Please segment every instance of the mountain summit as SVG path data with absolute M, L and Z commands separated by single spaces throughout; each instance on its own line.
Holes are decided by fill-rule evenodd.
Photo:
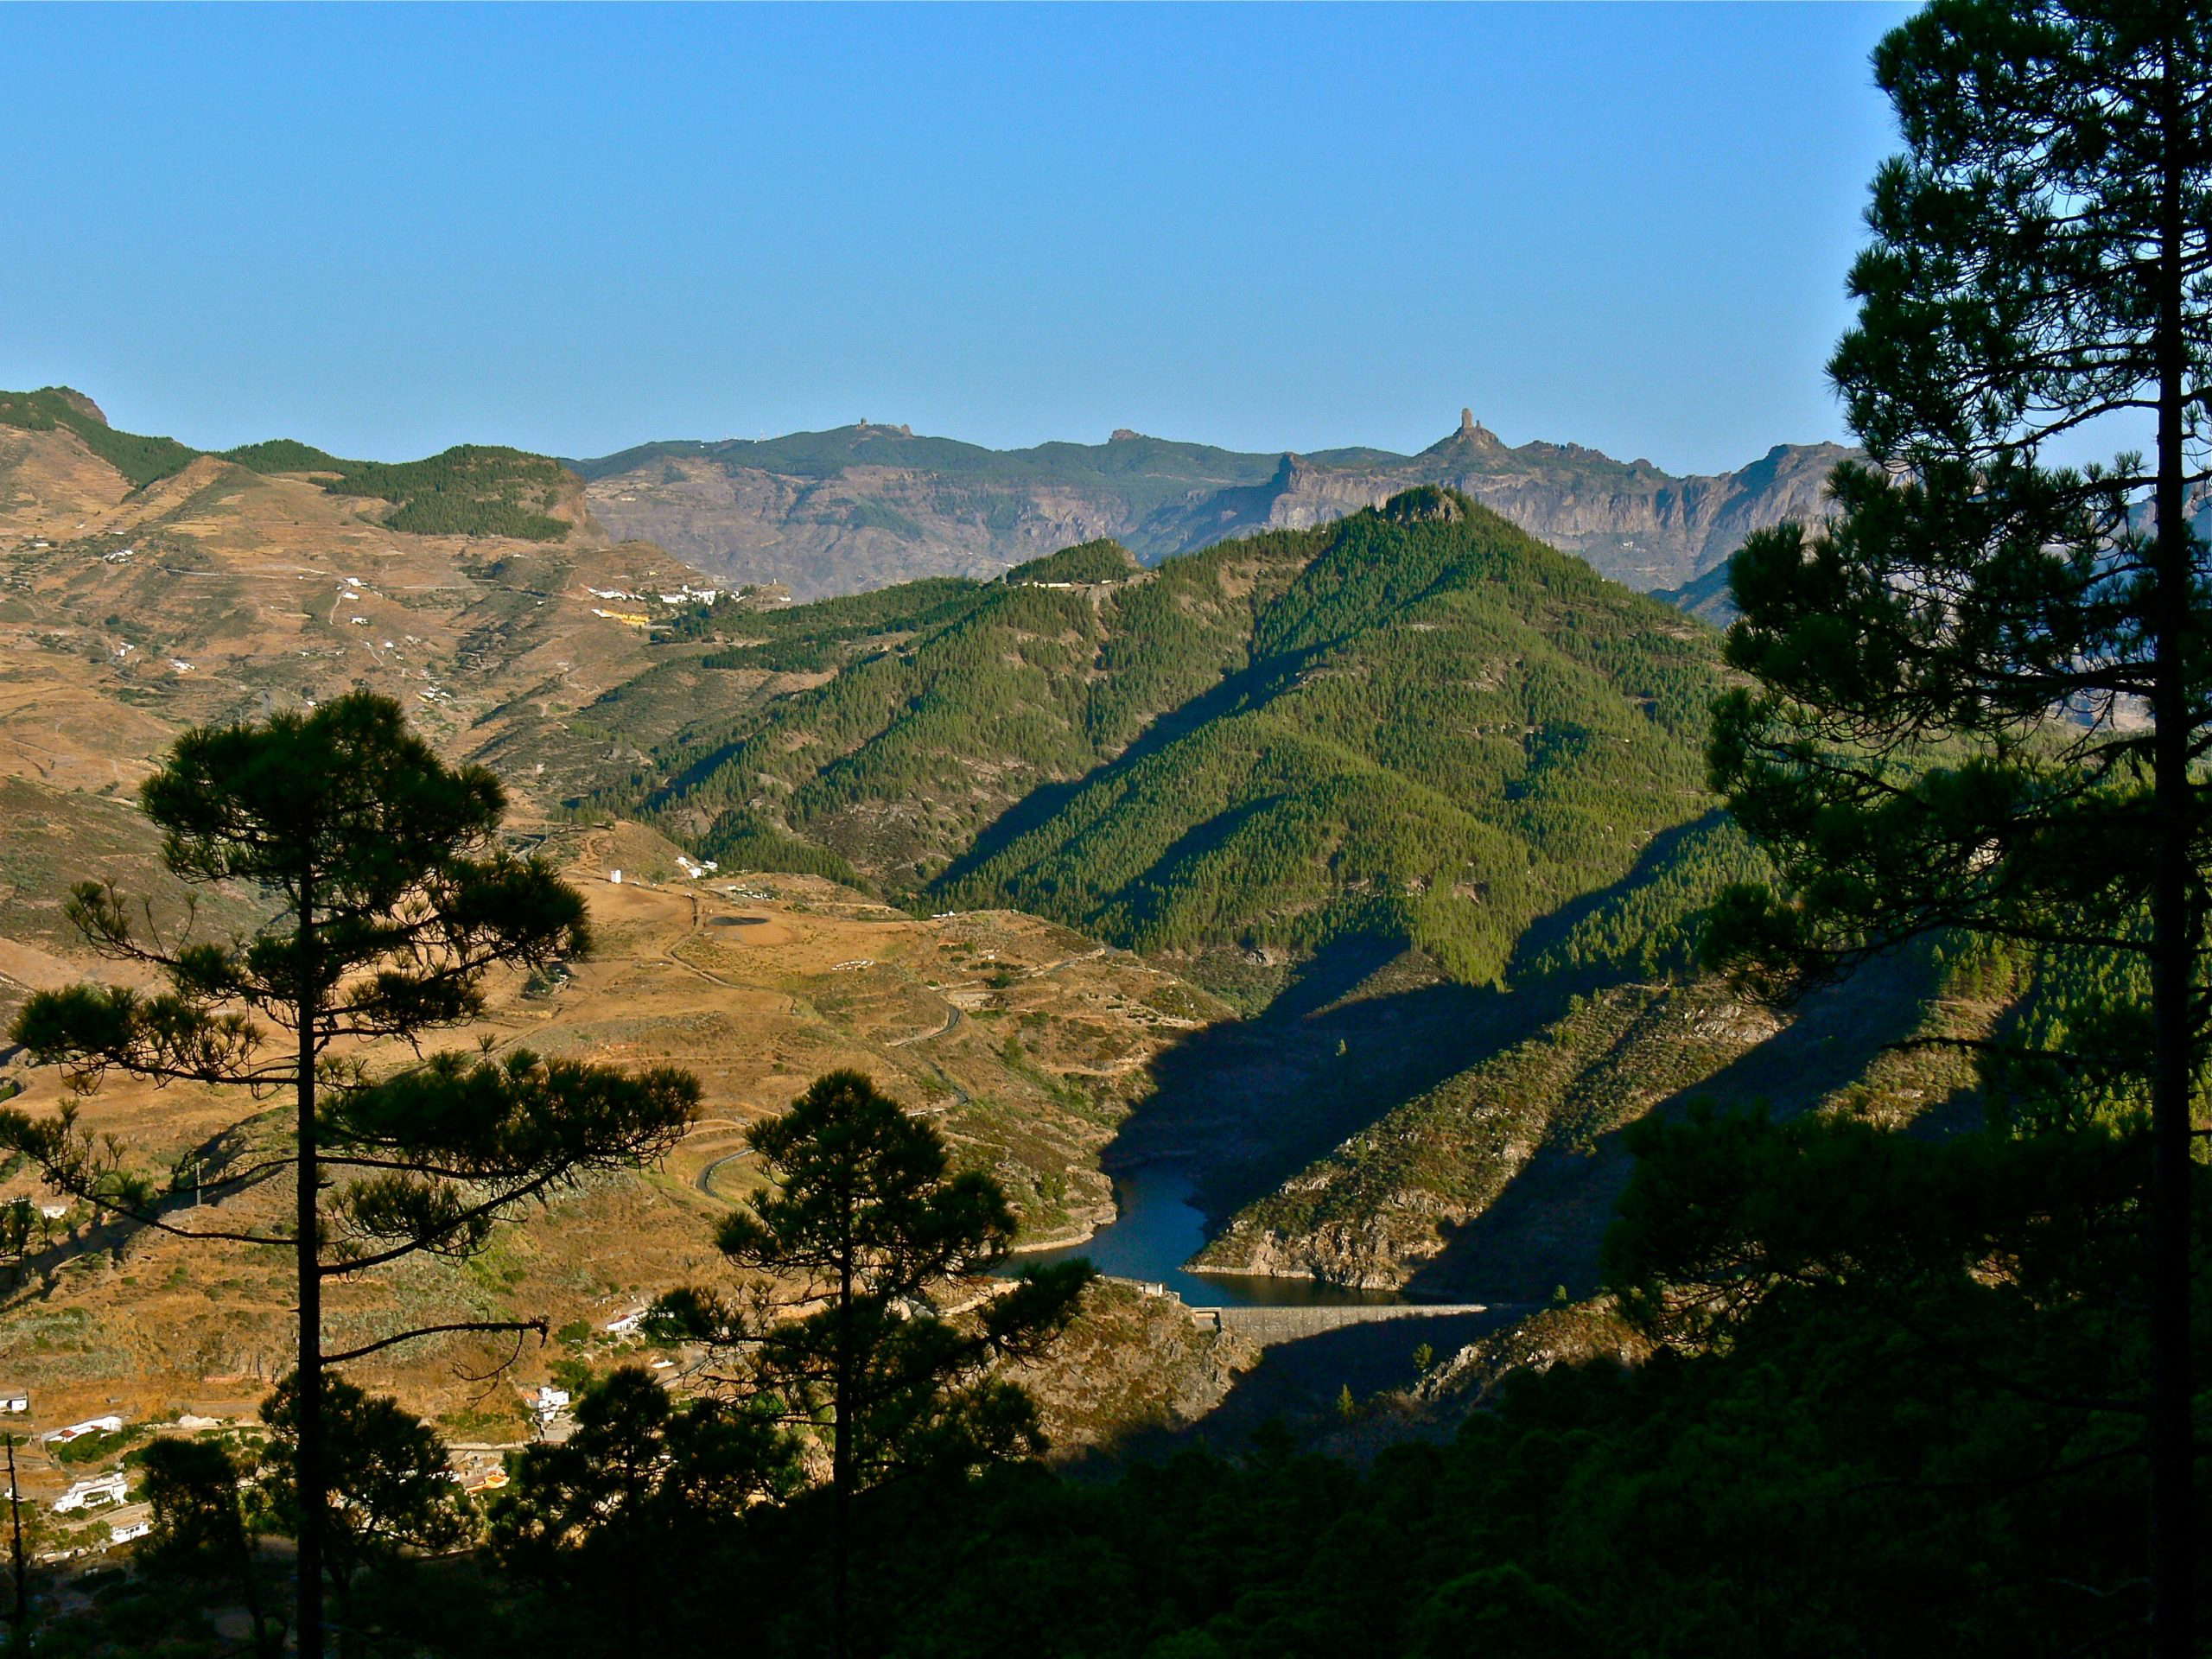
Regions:
M 1177 957 L 1222 989 L 1353 936 L 1417 947 L 1465 983 L 1491 982 L 1533 920 L 1624 874 L 1650 837 L 1702 810 L 1700 743 L 1719 677 L 1715 637 L 1659 602 L 1629 593 L 1445 486 L 1420 486 L 1321 526 L 1233 540 L 1146 569 L 1110 541 L 1071 548 L 982 585 L 940 579 L 766 615 L 727 607 L 701 620 L 726 646 L 698 658 L 699 680 L 674 700 L 688 725 L 652 747 L 658 785 L 604 798 L 610 810 L 644 815 L 728 868 L 766 865 L 862 879 L 940 908 L 1029 910 L 1115 944 Z M 763 674 L 823 677 L 763 702 L 747 691 Z
M 1827 474 L 1850 452 L 1837 445 L 1780 446 L 1742 469 L 1714 476 L 1675 477 L 1641 460 L 1624 463 L 1580 445 L 1536 442 L 1510 447 L 1464 407 L 1456 429 L 1414 456 L 1358 447 L 1300 454 L 1244 453 L 1164 440 L 1119 427 L 1104 445 L 1053 442 L 1003 452 L 872 423 L 760 441 L 659 442 L 570 465 L 588 480 L 591 510 L 616 535 L 652 539 L 695 564 L 739 582 L 785 582 L 801 599 L 834 595 L 931 575 L 988 576 L 1069 543 L 1111 536 L 1148 563 L 1259 530 L 1313 528 L 1426 484 L 1457 488 L 1553 545 L 1643 591 L 1682 585 L 1722 564 L 1751 531 L 1784 518 L 1817 517 Z
M 1476 421 L 1471 408 L 1462 407 L 1458 430 L 1421 452 L 1424 456 L 1445 454 L 1457 450 L 1503 451 L 1505 447 L 1497 435 Z

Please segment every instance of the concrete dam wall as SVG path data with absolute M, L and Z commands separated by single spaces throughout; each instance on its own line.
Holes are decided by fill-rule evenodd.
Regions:
M 1215 1329 L 1232 1332 L 1261 1346 L 1302 1339 L 1357 1324 L 1483 1313 L 1491 1310 L 1486 1304 L 1406 1304 L 1382 1305 L 1311 1305 L 1193 1306 L 1189 1309 L 1194 1322 Z

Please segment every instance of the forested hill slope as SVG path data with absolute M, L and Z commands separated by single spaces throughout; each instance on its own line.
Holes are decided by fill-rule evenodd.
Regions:
M 113 470 L 117 498 L 178 476 L 203 459 L 230 462 L 260 475 L 299 477 L 392 530 L 408 533 L 504 538 L 539 543 L 563 541 L 582 526 L 594 541 L 604 540 L 584 504 L 582 480 L 556 460 L 501 446 L 461 445 L 416 461 L 393 463 L 345 460 L 292 439 L 270 440 L 219 452 L 202 451 L 170 437 L 138 435 L 116 429 L 92 398 L 68 387 L 49 387 L 29 392 L 0 391 L 0 440 L 13 435 L 49 435 L 63 441 L 62 453 L 37 457 L 48 467 L 79 457 Z M 21 459 L 0 453 L 0 464 Z
M 1118 546 L 1090 543 L 1019 569 L 995 584 L 931 583 L 722 624 L 735 636 L 707 668 L 836 671 L 813 688 L 774 699 L 661 750 L 645 788 L 615 794 L 726 862 L 858 872 L 890 892 L 962 907 L 1009 906 L 1050 916 L 1129 947 L 1211 961 L 1214 981 L 1289 963 L 1352 935 L 1418 946 L 1463 981 L 1492 980 L 1532 921 L 1623 875 L 1654 833 L 1705 811 L 1699 747 L 1718 674 L 1716 638 L 1703 626 L 1608 581 L 1452 492 L 1425 487 L 1319 529 L 1246 537 L 1144 570 Z
M 1624 462 L 1573 442 L 1507 444 L 1463 410 L 1459 428 L 1415 455 L 1357 447 L 1302 454 L 1243 453 L 1117 430 L 1105 444 L 1057 442 L 1001 451 L 874 423 L 755 441 L 657 442 L 571 465 L 587 480 L 593 511 L 618 533 L 651 539 L 696 564 L 739 582 L 785 583 L 802 598 L 829 597 L 933 575 L 985 577 L 1060 545 L 1114 537 L 1148 562 L 1258 531 L 1311 527 L 1379 504 L 1411 486 L 1440 484 L 1462 492 L 1639 590 L 1679 584 L 1725 562 L 1751 531 L 1784 519 L 1818 517 L 1827 474 L 1849 453 L 1835 444 L 1779 445 L 1741 468 L 1710 476 L 1675 476 L 1641 459 Z

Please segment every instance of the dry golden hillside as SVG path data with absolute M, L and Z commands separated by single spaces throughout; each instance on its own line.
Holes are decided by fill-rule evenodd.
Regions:
M 308 477 L 267 475 L 209 456 L 137 492 L 70 432 L 0 429 L 0 772 L 65 789 L 123 790 L 137 781 L 175 729 L 192 722 L 253 716 L 364 684 L 400 698 L 428 736 L 457 755 L 469 755 L 544 717 L 567 713 L 638 672 L 646 661 L 641 616 L 666 607 L 601 597 L 607 593 L 676 590 L 706 580 L 649 543 L 611 543 L 588 518 L 561 543 L 399 533 L 380 521 L 386 504 L 327 494 Z M 529 775 L 511 779 L 528 796 Z
M 1033 1237 L 1074 1236 L 1111 1213 L 1095 1154 L 1146 1084 L 1146 1063 L 1164 1042 L 1222 1010 L 1173 976 L 1033 918 L 994 911 L 917 920 L 817 879 L 786 875 L 676 880 L 675 849 L 648 830 L 622 826 L 556 831 L 548 847 L 587 892 L 599 948 L 555 984 L 502 982 L 481 1026 L 445 1038 L 641 1065 L 670 1063 L 695 1070 L 707 1090 L 700 1125 L 664 1169 L 570 1191 L 502 1235 L 489 1255 L 464 1265 L 418 1262 L 341 1287 L 332 1298 L 331 1338 L 347 1342 L 429 1318 L 537 1316 L 602 1327 L 667 1287 L 715 1272 L 711 1223 L 750 1180 L 743 1130 L 828 1070 L 854 1066 L 937 1119 L 965 1161 L 995 1172 L 1014 1195 Z M 284 1363 L 290 1307 L 287 1260 L 278 1252 L 167 1238 L 79 1213 L 14 1277 L 0 1310 L 0 1382 L 33 1390 L 41 1423 L 114 1409 L 143 1419 L 177 1405 L 221 1415 L 247 1409 Z M 284 1123 L 281 1107 L 263 1116 L 238 1092 L 111 1080 L 83 1104 L 86 1124 L 129 1144 L 140 1167 L 162 1173 L 200 1157 L 213 1166 Z M 465 1343 L 426 1344 L 369 1376 L 429 1409 L 466 1414 L 485 1389 L 456 1376 L 491 1356 Z M 289 1195 L 270 1187 L 225 1202 L 213 1211 L 226 1225 L 282 1209 Z M 16 1067 L 28 1109 L 51 1109 L 64 1097 L 57 1075 Z M 51 975 L 86 967 L 62 941 L 17 950 Z M 0 1193 L 54 1200 L 18 1170 Z M 541 1377 L 551 1351 L 530 1356 L 516 1378 Z M 397 1066 L 410 1057 L 397 1045 L 370 1060 Z
M 743 1130 L 832 1067 L 855 1066 L 938 1122 L 966 1161 L 1002 1179 L 1035 1240 L 1077 1237 L 1112 1212 L 1096 1154 L 1149 1082 L 1146 1064 L 1160 1046 L 1224 1010 L 1172 976 L 1040 919 L 999 911 L 917 919 L 811 877 L 685 876 L 673 844 L 637 825 L 549 826 L 541 813 L 572 768 L 608 762 L 564 718 L 645 664 L 645 632 L 613 591 L 657 592 L 705 580 L 647 543 L 611 544 L 587 518 L 560 544 L 397 533 L 379 520 L 380 506 L 207 457 L 136 492 L 69 431 L 0 431 L 0 1020 L 30 990 L 113 971 L 86 955 L 60 911 L 70 882 L 92 877 L 150 898 L 161 925 L 227 928 L 256 920 L 252 894 L 186 891 L 162 874 L 132 791 L 185 725 L 263 715 L 361 684 L 401 698 L 418 728 L 451 758 L 486 760 L 512 786 L 515 826 L 531 832 L 588 891 L 600 949 L 552 982 L 499 983 L 481 1034 L 494 1046 L 694 1069 L 707 1087 L 702 1122 L 665 1169 L 565 1192 L 470 1264 L 417 1262 L 337 1290 L 330 1332 L 340 1341 L 429 1318 L 528 1316 L 596 1331 L 664 1288 L 712 1272 L 711 1223 L 749 1181 Z M 131 1417 L 248 1412 L 284 1363 L 292 1298 L 282 1252 L 182 1243 L 75 1211 L 0 1286 L 0 1383 L 33 1391 L 35 1427 L 112 1409 Z M 82 1110 L 150 1172 L 220 1159 L 284 1129 L 281 1108 L 221 1091 L 111 1079 Z M 557 1344 L 490 1387 L 464 1378 L 496 1355 L 455 1342 L 406 1351 L 362 1376 L 493 1439 L 513 1428 L 514 1383 L 541 1379 Z M 34 1110 L 60 1103 L 59 1077 L 7 1065 Z M 287 1195 L 265 1188 L 224 1202 L 226 1221 L 283 1207 Z M 0 1181 L 0 1197 L 55 1201 L 19 1168 Z M 681 651 L 660 674 L 680 710 Z

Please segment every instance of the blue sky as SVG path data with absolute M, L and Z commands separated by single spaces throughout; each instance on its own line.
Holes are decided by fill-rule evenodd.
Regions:
M 471 440 L 588 456 L 656 437 L 754 435 L 868 418 L 995 445 L 1103 437 L 1116 426 L 1259 450 L 1432 442 L 1466 404 L 1509 441 L 1571 440 L 1684 471 L 1736 467 L 1775 443 L 1842 435 L 1821 365 L 1850 314 L 1841 289 L 1871 171 L 1895 138 L 1866 56 L 1902 5 L 1348 7 L 0 7 L 0 78 L 10 252 L 0 263 L 0 385 L 78 385 L 120 425 L 213 446 L 289 435 L 344 454 L 396 459 Z

